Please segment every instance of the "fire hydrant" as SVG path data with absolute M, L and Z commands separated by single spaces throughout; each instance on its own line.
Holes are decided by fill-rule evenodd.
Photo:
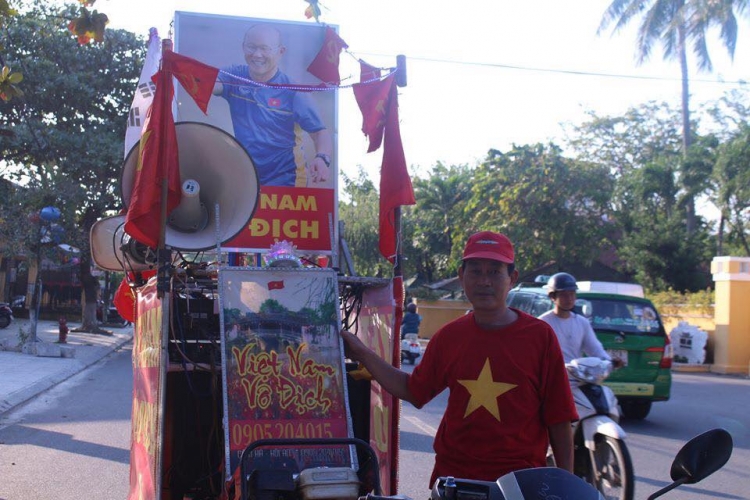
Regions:
M 67 335 L 69 331 L 67 324 L 67 319 L 64 317 L 60 317 L 58 322 L 59 324 L 59 336 L 58 343 L 66 343 L 67 339 Z

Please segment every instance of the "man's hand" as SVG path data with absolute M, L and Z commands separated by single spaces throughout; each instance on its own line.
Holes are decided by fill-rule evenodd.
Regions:
M 611 362 L 615 370 L 623 367 L 625 364 L 623 360 L 619 358 L 615 358 L 611 359 Z
M 361 357 L 368 349 L 357 336 L 346 330 L 343 330 L 339 333 L 344 341 L 344 346 L 345 356 L 353 361 L 361 361 Z
M 308 174 L 308 186 L 311 184 L 316 184 L 326 182 L 330 176 L 330 168 L 323 159 L 319 157 L 315 157 L 307 166 Z

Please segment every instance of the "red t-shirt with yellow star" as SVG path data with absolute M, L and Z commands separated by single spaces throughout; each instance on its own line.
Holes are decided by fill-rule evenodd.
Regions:
M 422 360 L 409 378 L 409 390 L 420 408 L 446 388 L 450 389 L 447 407 L 434 440 L 435 464 L 430 484 L 440 475 L 492 481 L 509 472 L 526 468 L 545 466 L 548 443 L 547 427 L 554 424 L 578 419 L 561 352 L 555 333 L 548 324 L 514 308 L 519 318 L 512 324 L 495 329 L 483 329 L 477 326 L 472 312 L 444 326 L 431 338 Z

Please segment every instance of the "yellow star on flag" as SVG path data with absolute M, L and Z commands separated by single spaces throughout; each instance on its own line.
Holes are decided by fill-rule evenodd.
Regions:
M 489 358 L 488 357 L 481 372 L 476 380 L 457 380 L 460 384 L 467 388 L 470 394 L 470 397 L 464 417 L 465 418 L 480 407 L 484 407 L 499 421 L 501 421 L 497 399 L 497 397 L 511 390 L 518 386 L 515 384 L 503 383 L 494 381 L 492 375 Z

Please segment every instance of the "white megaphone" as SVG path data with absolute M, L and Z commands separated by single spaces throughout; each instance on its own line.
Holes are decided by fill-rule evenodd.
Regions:
M 249 155 L 234 137 L 219 128 L 199 122 L 180 122 L 175 125 L 177 140 L 182 192 L 181 204 L 168 215 L 165 239 L 166 245 L 179 250 L 198 251 L 215 248 L 218 242 L 223 243 L 233 238 L 247 226 L 255 211 L 259 195 L 259 184 L 255 167 Z M 136 143 L 127 156 L 122 170 L 121 185 L 122 200 L 125 206 L 129 205 L 134 184 L 140 146 Z M 217 203 L 219 208 L 219 218 L 217 231 L 216 208 Z
M 198 122 L 182 122 L 175 125 L 182 185 L 182 202 L 168 216 L 165 238 L 166 245 L 179 250 L 198 251 L 210 249 L 233 238 L 248 225 L 256 209 L 259 193 L 259 184 L 254 164 L 246 151 L 231 135 L 216 127 Z M 92 259 L 99 268 L 112 271 L 142 271 L 154 268 L 156 261 L 153 250 L 124 233 L 125 215 L 104 218 L 93 225 L 90 236 Z M 132 194 L 139 153 L 139 143 L 128 154 L 123 166 L 121 180 L 121 194 L 124 205 L 128 207 Z M 220 209 L 217 228 L 216 205 Z
M 124 232 L 125 214 L 101 219 L 92 226 L 90 234 L 90 244 L 92 259 L 96 266 L 103 270 L 120 272 L 124 271 L 139 272 L 156 268 L 156 254 L 147 246 L 138 242 Z

